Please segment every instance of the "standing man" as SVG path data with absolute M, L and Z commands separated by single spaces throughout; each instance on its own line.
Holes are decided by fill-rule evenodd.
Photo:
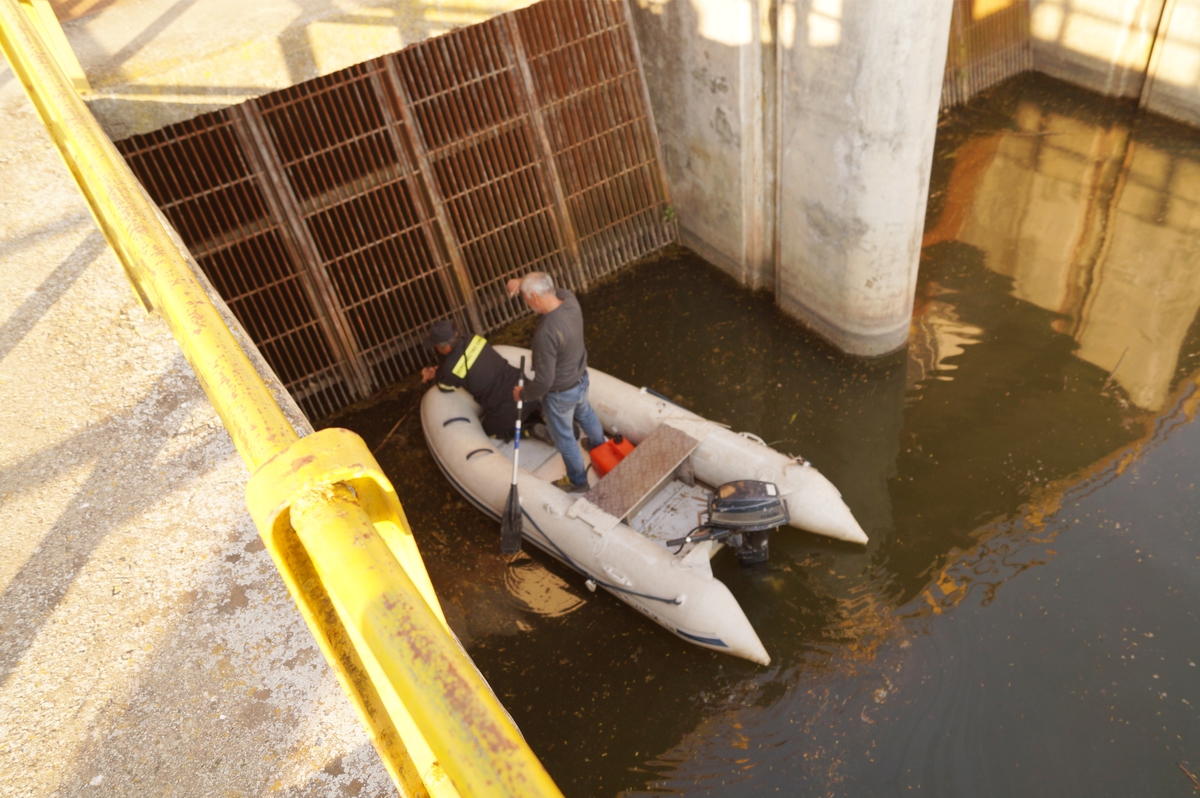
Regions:
M 603 429 L 588 400 L 589 385 L 581 308 L 573 292 L 555 288 L 551 276 L 541 272 L 534 272 L 524 277 L 508 281 L 506 288 L 511 297 L 520 291 L 528 307 L 541 315 L 533 335 L 531 345 L 535 378 L 522 389 L 518 386 L 512 390 L 512 398 L 528 402 L 541 399 L 543 414 L 557 449 L 563 457 L 567 470 L 566 476 L 553 484 L 571 493 L 585 492 L 588 486 L 582 454 L 574 435 L 573 422 L 578 421 L 592 448 L 605 441 Z
M 467 342 L 451 320 L 440 320 L 433 323 L 423 343 L 426 348 L 434 349 L 444 359 L 439 367 L 428 366 L 422 370 L 422 382 L 426 383 L 436 378 L 438 387 L 442 392 L 451 392 L 460 387 L 465 388 L 482 408 L 480 421 L 487 435 L 511 439 L 515 426 L 517 411 L 513 390 L 518 385 L 519 371 L 508 363 L 483 337 L 476 335 Z M 537 401 L 526 401 L 522 410 L 522 423 L 541 408 Z

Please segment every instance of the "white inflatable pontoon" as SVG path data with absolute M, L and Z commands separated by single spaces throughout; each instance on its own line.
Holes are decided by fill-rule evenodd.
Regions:
M 622 434 L 638 447 L 601 480 L 589 469 L 590 491 L 571 495 L 550 484 L 565 474 L 565 463 L 552 445 L 522 436 L 519 481 L 524 539 L 585 575 L 589 588 L 602 587 L 688 642 L 766 665 L 771 659 L 729 589 L 712 575 L 709 560 L 721 544 L 706 540 L 668 547 L 665 542 L 686 537 L 702 523 L 713 488 L 739 479 L 774 483 L 785 503 L 792 527 L 863 545 L 868 540 L 835 487 L 804 460 L 775 452 L 754 435 L 735 433 L 655 395 L 591 368 L 589 398 L 607 434 Z M 479 407 L 463 389 L 448 393 L 433 388 L 422 399 L 421 414 L 425 438 L 437 464 L 458 491 L 488 516 L 499 519 L 509 492 L 512 473 L 512 445 L 486 436 L 478 419 Z M 514 366 L 530 351 L 499 345 L 494 348 Z

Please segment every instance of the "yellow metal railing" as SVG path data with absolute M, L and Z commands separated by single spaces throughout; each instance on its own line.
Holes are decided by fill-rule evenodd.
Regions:
M 49 21 L 33 24 L 33 0 L 0 0 L 0 44 L 144 305 L 166 321 L 252 475 L 247 486 L 247 502 L 254 521 L 297 606 L 366 725 L 391 776 L 403 795 L 465 795 L 558 796 L 559 791 L 448 629 L 396 494 L 360 437 L 346 430 L 328 429 L 300 439 L 216 309 L 131 172 L 81 100 L 58 59 L 39 33 Z

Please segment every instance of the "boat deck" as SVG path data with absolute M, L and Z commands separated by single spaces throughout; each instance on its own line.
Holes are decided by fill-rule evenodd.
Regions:
M 702 522 L 712 488 L 699 483 L 690 486 L 676 479 L 668 482 L 629 519 L 629 526 L 659 544 L 685 536 Z M 537 439 L 522 437 L 520 466 L 538 478 L 552 482 L 566 474 L 562 458 L 553 445 Z M 513 443 L 493 438 L 489 440 L 497 451 L 511 461 L 513 453 Z M 589 455 L 585 450 L 584 455 L 590 485 L 594 486 L 601 480 L 592 468 Z

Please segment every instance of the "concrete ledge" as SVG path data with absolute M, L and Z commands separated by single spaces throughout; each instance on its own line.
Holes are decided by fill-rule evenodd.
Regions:
M 534 0 L 260 0 L 249 3 L 225 0 L 144 0 L 98 5 L 99 11 L 63 24 L 65 32 L 94 90 L 86 99 L 106 132 L 115 140 L 150 131 L 348 67 L 458 28 L 531 4 Z M 60 16 L 69 16 L 76 5 L 58 1 Z
M 0 510 L 6 522 L 0 535 L 0 780 L 7 795 L 99 795 L 395 795 L 394 788 L 359 722 L 282 585 L 244 507 L 246 469 L 163 322 L 143 311 L 12 73 L 0 68 L 0 268 L 7 277 L 0 287 Z

